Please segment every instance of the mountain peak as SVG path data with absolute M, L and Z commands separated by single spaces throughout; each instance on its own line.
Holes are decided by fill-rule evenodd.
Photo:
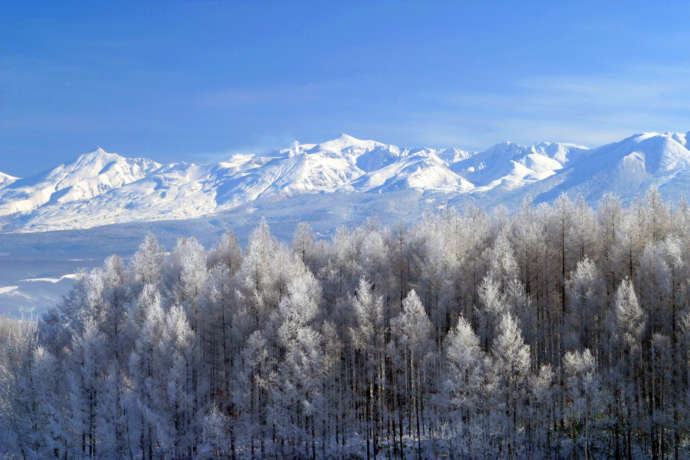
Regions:
M 349 148 L 350 149 L 356 149 L 367 150 L 372 149 L 378 146 L 382 146 L 386 145 L 376 141 L 359 139 L 347 134 L 343 133 L 338 137 L 315 145 L 315 149 L 331 151 L 332 152 L 339 152 Z
M 18 180 L 19 180 L 19 178 L 0 172 L 0 187 L 11 184 L 12 183 Z
M 354 137 L 346 133 L 341 133 L 341 135 L 336 139 L 346 142 L 356 142 L 361 140 Z
M 150 171 L 160 168 L 162 165 L 152 160 L 146 158 L 132 157 L 127 157 L 114 153 L 108 152 L 99 146 L 94 151 L 80 155 L 75 161 L 62 165 L 62 168 L 74 172 L 81 170 L 85 170 L 97 173 L 105 172 L 104 168 L 109 168 L 117 164 L 119 168 L 129 169 L 131 168 Z
M 646 141 L 650 139 L 658 139 L 673 140 L 681 144 L 685 144 L 688 133 L 670 132 L 659 132 L 650 131 L 644 132 L 637 133 L 625 138 L 617 143 L 633 142 L 638 143 Z
M 119 159 L 124 158 L 117 154 L 107 152 L 99 146 L 97 149 L 91 152 L 80 155 L 75 162 L 77 164 L 83 164 L 97 162 L 110 162 Z
M 0 173 L 0 228 L 32 231 L 77 228 L 126 222 L 199 217 L 236 208 L 254 202 L 256 206 L 297 195 L 349 192 L 378 193 L 408 189 L 434 196 L 487 204 L 520 202 L 521 193 L 530 193 L 538 201 L 553 198 L 563 192 L 575 195 L 581 192 L 589 202 L 596 202 L 604 193 L 613 192 L 630 201 L 649 185 L 658 185 L 666 197 L 682 196 L 690 182 L 689 134 L 681 133 L 642 133 L 592 150 L 573 144 L 545 142 L 524 146 L 506 140 L 481 152 L 468 152 L 454 148 L 423 148 L 407 149 L 342 133 L 337 137 L 317 144 L 293 143 L 289 148 L 264 154 L 235 155 L 229 161 L 213 165 L 175 163 L 163 166 L 155 161 L 110 153 L 100 147 L 48 172 L 21 181 Z

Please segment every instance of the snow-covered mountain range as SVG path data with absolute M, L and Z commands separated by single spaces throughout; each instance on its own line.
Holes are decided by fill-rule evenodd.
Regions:
M 237 154 L 218 164 L 160 163 L 148 159 L 120 156 L 100 149 L 80 156 L 72 163 L 60 165 L 46 173 L 23 179 L 0 173 L 0 232 L 32 232 L 88 228 L 110 224 L 196 218 L 234 209 L 247 205 L 295 199 L 323 199 L 325 194 L 347 194 L 350 201 L 402 190 L 412 191 L 438 202 L 472 202 L 481 206 L 518 204 L 527 193 L 536 201 L 548 201 L 563 193 L 583 195 L 589 203 L 596 203 L 606 191 L 615 193 L 627 202 L 654 185 L 669 199 L 678 200 L 690 190 L 690 133 L 643 133 L 594 149 L 566 143 L 540 143 L 526 148 L 506 141 L 481 152 L 470 152 L 454 148 L 440 149 L 426 148 L 410 149 L 345 135 L 319 144 L 294 144 L 288 148 L 265 154 Z

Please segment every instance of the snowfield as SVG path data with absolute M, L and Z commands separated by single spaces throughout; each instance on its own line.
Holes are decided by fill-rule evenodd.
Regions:
M 469 152 L 457 149 L 403 148 L 371 140 L 361 140 L 345 134 L 336 139 L 316 144 L 295 143 L 288 148 L 265 154 L 238 154 L 221 163 L 200 165 L 185 163 L 161 164 L 151 160 L 121 156 L 100 149 L 78 157 L 74 162 L 58 166 L 46 173 L 23 179 L 0 173 L 0 230 L 5 233 L 85 229 L 103 225 L 197 218 L 216 214 L 252 203 L 289 200 L 294 197 L 355 192 L 380 194 L 410 189 L 446 201 L 470 201 L 486 208 L 502 202 L 512 208 L 529 194 L 536 202 L 551 200 L 563 192 L 573 196 L 581 194 L 593 205 L 607 192 L 617 193 L 624 202 L 629 202 L 652 186 L 657 186 L 664 197 L 676 201 L 684 196 L 690 182 L 690 154 L 687 134 L 669 133 L 644 133 L 594 149 L 571 144 L 545 142 L 526 147 L 508 142 L 498 144 L 482 152 Z
M 471 205 L 487 209 L 500 205 L 517 210 L 528 196 L 536 203 L 552 201 L 564 192 L 574 199 L 581 194 L 594 207 L 607 192 L 616 193 L 626 205 L 655 185 L 665 199 L 678 203 L 690 190 L 690 135 L 673 133 L 645 133 L 593 149 L 573 144 L 545 142 L 525 147 L 507 141 L 479 153 L 457 149 L 405 148 L 346 135 L 318 144 L 295 143 L 285 149 L 263 154 L 237 154 L 217 164 L 161 163 L 109 153 L 99 149 L 42 174 L 22 179 L 0 173 L 0 285 L 9 288 L 0 290 L 0 314 L 19 316 L 21 311 L 34 310 L 38 313 L 55 304 L 75 282 L 76 273 L 98 266 L 110 253 L 129 258 L 148 232 L 155 234 L 166 248 L 172 248 L 179 236 L 193 235 L 208 248 L 230 227 L 244 245 L 251 230 L 265 217 L 279 240 L 289 241 L 300 220 L 309 223 L 319 238 L 329 238 L 339 226 L 357 226 L 372 216 L 390 226 L 407 224 L 426 214 L 452 207 L 461 209 Z

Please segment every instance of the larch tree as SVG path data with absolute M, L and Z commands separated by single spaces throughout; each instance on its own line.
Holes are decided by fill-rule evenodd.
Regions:
M 518 441 L 516 437 L 520 430 L 516 429 L 522 415 L 522 402 L 525 397 L 530 366 L 530 357 L 529 346 L 525 344 L 519 326 L 511 313 L 507 312 L 502 315 L 496 336 L 492 342 L 491 351 L 495 371 L 500 385 L 498 389 L 498 407 L 504 407 L 505 411 L 499 409 L 495 414 L 496 423 L 504 428 L 503 439 L 510 456 L 518 456 Z
M 434 369 L 425 370 L 426 357 L 435 351 L 435 345 L 433 339 L 433 328 L 422 303 L 415 291 L 411 290 L 402 302 L 402 312 L 391 321 L 391 334 L 398 339 L 388 345 L 395 348 L 389 354 L 394 357 L 401 372 L 395 372 L 398 377 L 396 396 L 398 403 L 398 409 L 399 443 L 402 444 L 402 428 L 403 411 L 401 405 L 406 404 L 409 425 L 412 419 L 410 412 L 414 413 L 418 452 L 421 452 L 421 414 L 424 401 L 429 390 L 429 372 L 434 372 Z M 398 446 L 402 451 L 402 445 Z
M 444 342 L 443 354 L 444 364 L 438 402 L 447 412 L 448 421 L 451 425 L 454 433 L 452 448 L 456 449 L 464 455 L 469 456 L 477 447 L 476 443 L 481 442 L 476 436 L 481 426 L 479 418 L 481 407 L 481 387 L 484 383 L 484 356 L 479 344 L 479 340 L 469 324 L 464 318 L 460 317 L 456 326 L 451 329 Z
M 320 240 L 304 225 L 298 227 L 291 248 L 275 239 L 264 221 L 252 233 L 244 251 L 230 231 L 208 252 L 192 238 L 181 238 L 169 253 L 149 234 L 132 258 L 111 257 L 100 267 L 84 273 L 60 303 L 35 322 L 0 319 L 0 458 L 85 460 L 123 458 L 143 460 L 301 458 L 511 458 L 558 459 L 562 458 L 681 459 L 689 456 L 690 414 L 690 211 L 684 202 L 672 209 L 654 192 L 626 207 L 616 197 L 606 196 L 594 211 L 581 199 L 562 197 L 554 204 L 526 202 L 514 216 L 502 208 L 490 215 L 471 205 L 461 212 L 449 208 L 409 226 L 390 229 L 372 220 L 357 228 L 339 228 L 330 240 Z

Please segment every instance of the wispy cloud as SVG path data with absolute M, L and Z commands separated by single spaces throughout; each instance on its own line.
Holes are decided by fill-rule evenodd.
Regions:
M 470 141 L 472 147 L 483 141 L 490 143 L 500 140 L 491 137 L 497 135 L 526 143 L 544 139 L 577 142 L 595 145 L 616 140 L 640 131 L 659 130 L 687 131 L 690 126 L 690 67 L 653 67 L 649 66 L 622 70 L 617 74 L 601 75 L 537 75 L 517 80 L 510 86 L 494 91 L 467 91 L 433 94 L 442 112 L 423 112 L 416 114 L 419 124 L 428 127 L 428 137 L 439 138 L 444 131 L 447 140 Z M 452 126 L 462 127 L 467 134 L 447 135 Z M 432 123 L 433 118 L 443 119 L 442 123 Z

